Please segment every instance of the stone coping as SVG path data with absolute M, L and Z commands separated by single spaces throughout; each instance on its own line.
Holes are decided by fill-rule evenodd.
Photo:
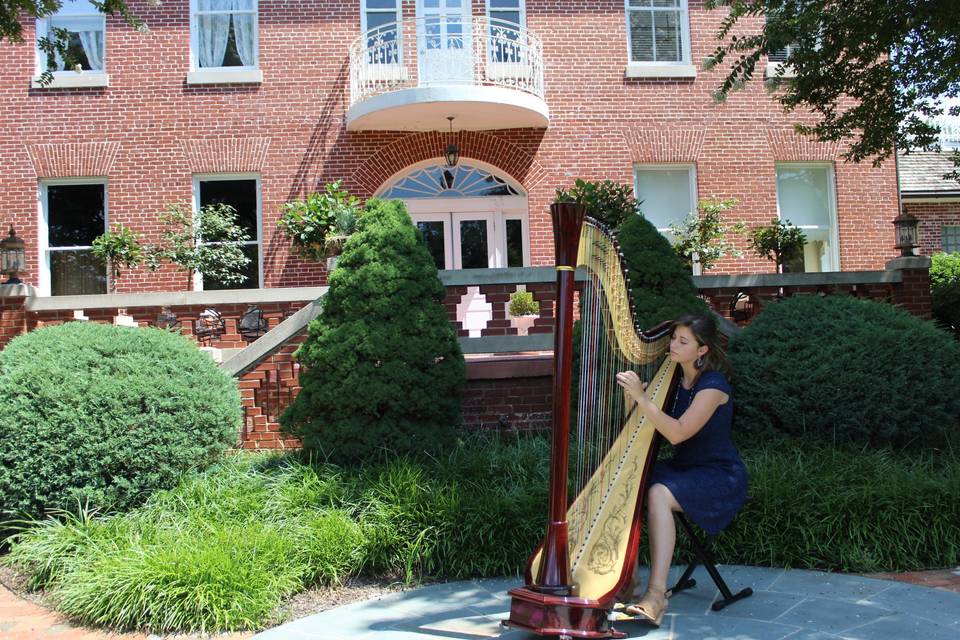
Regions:
M 902 275 L 898 269 L 915 267 L 910 263 L 884 271 L 824 272 L 817 273 L 749 274 L 710 275 L 693 276 L 693 282 L 698 289 L 766 287 L 781 287 L 895 283 L 902 282 Z
M 155 307 L 170 306 L 209 306 L 221 304 L 255 304 L 310 301 L 316 300 L 326 293 L 328 287 L 299 287 L 295 288 L 268 288 L 210 291 L 188 291 L 64 296 L 34 297 L 28 299 L 25 306 L 27 310 L 32 312 L 83 309 Z

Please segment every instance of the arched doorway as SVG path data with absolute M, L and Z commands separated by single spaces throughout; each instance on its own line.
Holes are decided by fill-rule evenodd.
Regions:
M 527 197 L 519 184 L 481 162 L 467 160 L 454 167 L 448 167 L 438 158 L 407 168 L 389 181 L 379 193 L 378 197 L 403 199 L 414 222 L 421 231 L 438 269 L 499 268 L 529 266 L 530 257 Z

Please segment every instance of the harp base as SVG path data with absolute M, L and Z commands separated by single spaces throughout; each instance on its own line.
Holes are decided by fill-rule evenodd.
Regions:
M 575 597 L 553 596 L 535 591 L 531 588 L 521 587 L 507 592 L 511 597 L 511 609 L 509 619 L 502 622 L 504 626 L 521 629 L 545 636 L 556 636 L 563 638 L 625 638 L 626 634 L 612 628 L 608 619 L 610 608 L 602 605 L 598 601 Z

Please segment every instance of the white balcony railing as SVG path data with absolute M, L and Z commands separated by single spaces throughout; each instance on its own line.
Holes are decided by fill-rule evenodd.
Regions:
M 411 88 L 452 85 L 489 86 L 508 88 L 531 94 L 543 100 L 544 95 L 542 41 L 520 25 L 480 16 L 438 15 L 405 20 L 380 26 L 358 37 L 350 46 L 350 107 L 376 95 Z

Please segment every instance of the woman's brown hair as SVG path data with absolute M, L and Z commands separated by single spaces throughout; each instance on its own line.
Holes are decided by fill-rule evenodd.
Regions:
M 732 373 L 730 365 L 725 353 L 719 342 L 719 336 L 716 323 L 711 316 L 701 315 L 684 315 L 673 322 L 671 333 L 679 326 L 689 328 L 700 346 L 707 346 L 708 350 L 703 359 L 702 366 L 697 367 L 701 372 L 712 371 L 718 371 L 722 373 L 729 379 Z

